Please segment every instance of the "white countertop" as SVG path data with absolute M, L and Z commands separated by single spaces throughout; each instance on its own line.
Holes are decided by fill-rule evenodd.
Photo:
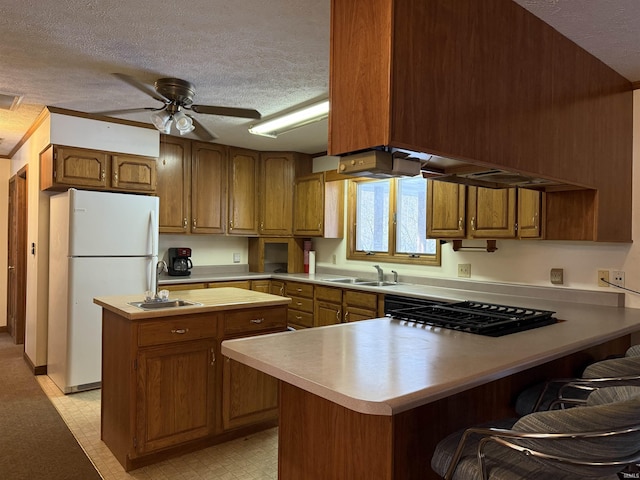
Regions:
M 545 301 L 540 306 L 558 312 L 555 317 L 565 321 L 527 331 L 496 338 L 431 327 L 419 326 L 384 318 L 222 342 L 222 354 L 352 410 L 367 414 L 392 415 L 547 362 L 640 330 L 640 310 Z

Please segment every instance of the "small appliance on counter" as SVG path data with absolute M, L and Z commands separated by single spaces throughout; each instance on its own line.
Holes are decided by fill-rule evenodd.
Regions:
M 191 272 L 190 271 L 193 267 L 190 257 L 192 253 L 191 248 L 181 247 L 172 247 L 168 249 L 168 274 L 171 276 L 189 276 Z

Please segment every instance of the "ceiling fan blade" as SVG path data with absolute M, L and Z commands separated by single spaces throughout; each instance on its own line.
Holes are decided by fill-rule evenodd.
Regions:
M 199 105 L 191 105 L 189 108 L 196 113 L 238 117 L 244 118 L 259 119 L 261 118 L 261 114 L 257 111 L 253 109 L 249 109 L 217 106 Z
M 95 114 L 103 115 L 107 116 L 112 115 L 116 115 L 130 113 L 136 113 L 148 111 L 156 111 L 164 109 L 164 107 L 155 108 L 149 107 L 144 107 L 142 108 L 138 108 L 122 109 L 94 112 L 91 113 Z
M 170 102 L 169 100 L 160 94 L 155 90 L 149 86 L 140 82 L 134 78 L 128 75 L 119 73 L 112 73 L 112 75 L 127 83 L 135 88 L 157 100 L 165 104 Z
M 201 139 L 205 141 L 214 141 L 217 137 L 205 127 L 196 119 L 190 116 L 190 117 L 193 122 L 194 127 L 195 125 L 195 130 L 192 132 L 197 136 Z

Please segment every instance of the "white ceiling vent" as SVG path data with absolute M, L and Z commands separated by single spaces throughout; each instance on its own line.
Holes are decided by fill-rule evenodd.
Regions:
M 22 95 L 11 94 L 0 92 L 0 109 L 8 110 L 13 111 L 17 109 L 23 99 Z

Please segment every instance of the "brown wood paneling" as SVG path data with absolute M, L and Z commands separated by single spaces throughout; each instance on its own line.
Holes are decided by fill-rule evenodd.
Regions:
M 227 177 L 228 155 L 227 146 L 195 142 L 191 145 L 191 232 L 210 234 L 224 233 L 226 229 L 227 199 Z
M 389 416 L 369 416 L 352 411 L 281 381 L 279 443 L 278 454 L 279 468 L 278 479 L 283 480 L 325 480 L 370 479 L 383 480 L 392 478 L 393 419 Z

